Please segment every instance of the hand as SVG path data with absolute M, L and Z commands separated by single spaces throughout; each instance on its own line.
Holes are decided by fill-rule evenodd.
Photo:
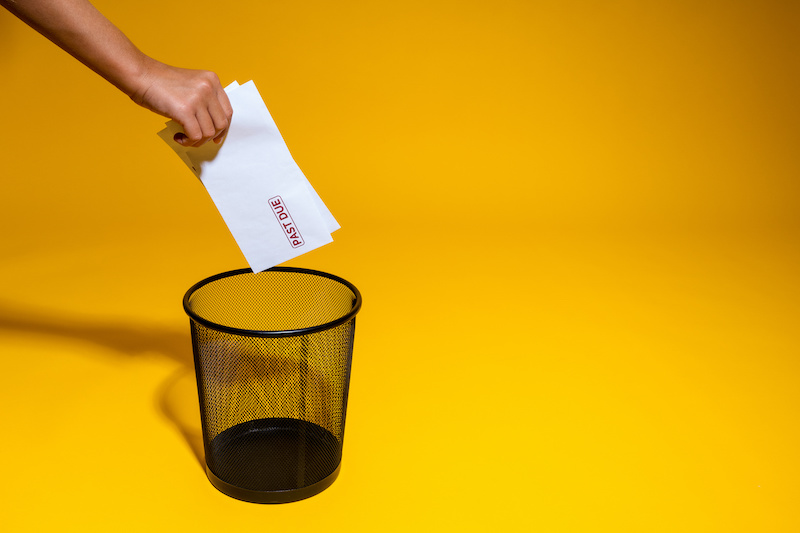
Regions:
M 170 66 L 153 60 L 141 77 L 140 88 L 131 95 L 131 99 L 138 104 L 154 112 L 172 119 L 181 124 L 184 130 L 184 134 L 176 134 L 175 141 L 184 146 L 197 147 L 212 139 L 216 143 L 220 143 L 227 132 L 233 112 L 230 102 L 216 74 L 210 71 L 185 69 Z

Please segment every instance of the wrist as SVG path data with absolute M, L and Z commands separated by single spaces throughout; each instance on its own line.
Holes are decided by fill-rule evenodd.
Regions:
M 156 76 L 156 72 L 159 67 L 160 63 L 154 59 L 138 51 L 125 66 L 119 69 L 120 76 L 118 80 L 109 80 L 136 103 L 141 105 L 145 95 L 153 80 Z

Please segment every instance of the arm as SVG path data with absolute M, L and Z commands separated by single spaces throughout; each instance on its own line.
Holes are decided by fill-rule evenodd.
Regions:
M 86 0 L 0 0 L 1 5 L 125 93 L 136 103 L 152 111 L 175 120 L 183 126 L 186 135 L 175 140 L 186 146 L 198 146 L 210 139 L 220 142 L 226 133 L 232 114 L 230 103 L 216 75 L 208 71 L 183 69 L 161 63 L 139 51 L 125 35 Z

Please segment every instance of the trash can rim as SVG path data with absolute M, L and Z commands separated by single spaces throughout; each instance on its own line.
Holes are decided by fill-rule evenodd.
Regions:
M 305 335 L 329 329 L 348 322 L 359 312 L 362 302 L 361 294 L 353 284 L 338 276 L 321 271 L 311 269 L 295 267 L 281 267 L 277 266 L 255 274 L 250 268 L 237 269 L 213 275 L 198 282 L 188 289 L 183 298 L 183 306 L 186 313 L 191 319 L 209 328 L 220 331 L 237 335 L 255 337 L 287 337 Z M 354 298 L 353 307 L 348 313 L 332 321 L 304 328 L 292 330 L 253 330 L 222 325 L 202 317 L 190 309 L 189 301 L 191 297 L 198 289 L 217 280 L 243 274 L 252 274 L 256 275 L 264 272 L 288 272 L 314 275 L 324 277 L 342 284 L 352 291 Z

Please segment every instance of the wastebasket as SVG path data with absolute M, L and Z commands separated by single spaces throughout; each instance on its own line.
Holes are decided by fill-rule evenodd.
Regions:
M 311 497 L 329 487 L 340 473 L 356 317 L 361 305 L 361 294 L 352 284 L 336 276 L 319 271 L 286 267 L 275 267 L 255 274 L 248 268 L 219 274 L 201 281 L 188 290 L 182 303 L 190 321 L 208 479 L 218 490 L 234 498 L 257 503 L 283 503 Z

